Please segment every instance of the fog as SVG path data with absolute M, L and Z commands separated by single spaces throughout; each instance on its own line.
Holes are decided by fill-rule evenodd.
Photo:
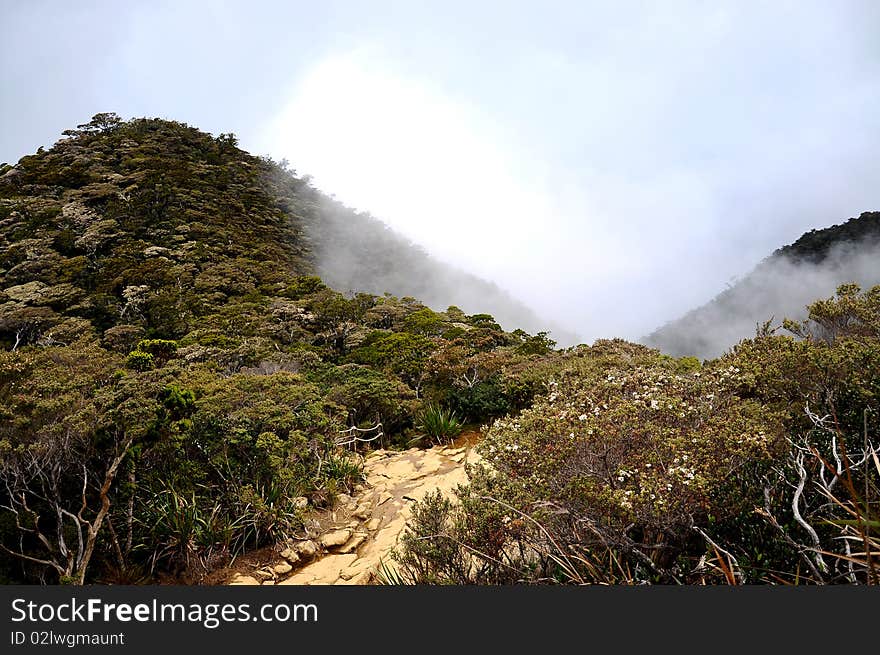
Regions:
M 366 292 L 380 295 L 388 291 L 399 297 L 413 297 L 436 311 L 444 311 L 454 305 L 468 314 L 491 314 L 502 327 L 509 331 L 522 329 L 532 334 L 548 332 L 561 348 L 581 343 L 579 336 L 565 329 L 546 317 L 540 317 L 497 285 L 437 260 L 423 249 L 392 231 L 380 221 L 367 214 L 353 213 L 335 200 L 325 199 L 317 204 L 317 221 L 305 217 L 305 227 L 317 261 L 318 273 L 328 285 L 345 293 Z M 291 207 L 294 214 L 302 215 L 295 207 Z
M 64 3 L 35 0 L 27 3 L 0 2 L 0 121 L 0 161 L 14 161 L 100 111 L 178 119 L 214 133 L 234 131 L 247 151 L 288 159 L 300 174 L 312 174 L 316 186 L 354 208 L 369 212 L 443 262 L 494 283 L 549 324 L 576 333 L 584 340 L 614 336 L 636 339 L 713 298 L 733 278 L 745 275 L 767 255 L 811 228 L 824 227 L 880 206 L 880 40 L 880 4 L 870 0 L 810 1 L 545 2 L 181 2 L 121 3 L 98 0 Z
M 696 356 L 703 359 L 719 356 L 743 338 L 755 336 L 757 327 L 770 320 L 772 328 L 779 328 L 785 318 L 801 321 L 807 317 L 807 305 L 817 300 L 833 296 L 841 284 L 855 282 L 865 289 L 880 283 L 880 242 L 876 240 L 841 244 L 832 248 L 821 263 L 794 261 L 787 256 L 771 256 L 743 279 L 723 292 L 711 302 L 654 332 L 642 341 L 675 356 Z

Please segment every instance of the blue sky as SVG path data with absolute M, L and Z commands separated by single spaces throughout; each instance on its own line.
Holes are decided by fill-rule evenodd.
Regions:
M 614 335 L 636 338 L 711 297 L 769 253 L 813 227 L 822 227 L 880 206 L 880 38 L 880 3 L 868 1 L 786 2 L 185 2 L 0 1 L 0 161 L 13 162 L 99 111 L 174 118 L 214 133 L 234 131 L 245 149 L 290 160 L 296 169 L 348 204 L 369 211 L 445 260 L 494 280 L 540 312 L 592 339 Z

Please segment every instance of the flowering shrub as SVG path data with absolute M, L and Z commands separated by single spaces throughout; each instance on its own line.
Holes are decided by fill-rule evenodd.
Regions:
M 738 468 L 751 459 L 768 457 L 779 434 L 779 424 L 766 414 L 759 403 L 739 397 L 736 390 L 743 380 L 735 367 L 679 376 L 659 367 L 640 367 L 630 371 L 611 373 L 595 381 L 574 377 L 551 383 L 552 392 L 532 409 L 526 410 L 517 418 L 495 421 L 482 447 L 487 461 L 496 469 L 551 498 L 564 498 L 577 505 L 600 506 L 627 522 L 634 521 L 660 531 L 687 529 L 696 516 L 736 510 L 714 506 L 717 491 Z
M 750 379 L 734 366 L 720 366 L 689 373 L 674 373 L 659 360 L 656 364 L 612 369 L 594 375 L 564 374 L 549 383 L 547 395 L 519 415 L 494 421 L 480 447 L 484 464 L 472 468 L 471 487 L 458 493 L 464 510 L 449 509 L 449 526 L 460 526 L 455 536 L 481 563 L 505 561 L 508 566 L 474 566 L 469 572 L 483 571 L 481 578 L 469 581 L 509 581 L 510 568 L 518 570 L 518 579 L 537 580 L 562 574 L 568 579 L 607 581 L 608 568 L 596 569 L 589 563 L 609 553 L 627 572 L 625 580 L 672 581 L 684 578 L 707 548 L 701 530 L 751 512 L 760 498 L 760 486 L 748 483 L 756 469 L 768 466 L 782 439 L 781 417 L 740 392 L 750 388 Z M 432 525 L 439 521 L 434 511 Z

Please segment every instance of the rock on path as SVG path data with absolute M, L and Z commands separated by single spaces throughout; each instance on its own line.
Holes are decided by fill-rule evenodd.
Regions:
M 467 482 L 465 462 L 474 462 L 477 456 L 467 448 L 436 447 L 428 449 L 412 449 L 402 452 L 378 450 L 367 455 L 364 467 L 366 486 L 355 498 L 340 494 L 329 522 L 311 539 L 302 541 L 282 551 L 278 561 L 249 574 L 237 574 L 227 583 L 232 585 L 277 584 L 290 585 L 345 584 L 351 585 L 375 583 L 380 564 L 394 569 L 391 553 L 397 545 L 412 511 L 413 503 L 436 489 L 448 496 L 457 485 Z

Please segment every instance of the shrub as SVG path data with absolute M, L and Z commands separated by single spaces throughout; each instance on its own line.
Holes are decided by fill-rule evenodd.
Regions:
M 416 426 L 423 434 L 439 444 L 452 441 L 462 430 L 462 425 L 454 412 L 430 403 L 421 414 Z
M 549 332 L 538 332 L 534 337 L 521 330 L 516 330 L 512 334 L 517 340 L 516 351 L 521 354 L 528 355 L 545 355 L 553 351 L 556 345 L 555 341 L 549 338 Z
M 365 342 L 351 354 L 352 361 L 385 369 L 399 377 L 413 388 L 418 387 L 424 375 L 425 364 L 433 346 L 429 339 L 421 335 L 403 332 L 391 333 L 377 331 L 369 335 Z
M 139 342 L 136 347 L 135 350 L 151 354 L 158 362 L 164 362 L 173 357 L 176 352 L 178 346 L 177 341 L 161 339 L 146 339 Z
M 549 394 L 519 416 L 496 420 L 479 447 L 485 460 L 483 473 L 476 468 L 469 488 L 459 492 L 462 515 L 449 521 L 465 526 L 454 536 L 479 555 L 475 570 L 502 556 L 525 579 L 554 578 L 600 582 L 612 575 L 605 567 L 595 568 L 595 562 L 616 560 L 633 581 L 664 582 L 679 580 L 691 569 L 681 562 L 696 562 L 708 547 L 695 527 L 706 530 L 709 525 L 751 511 L 761 499 L 760 486 L 740 483 L 756 464 L 767 466 L 779 445 L 781 426 L 778 416 L 737 392 L 743 383 L 741 372 L 730 366 L 688 375 L 674 374 L 659 365 L 611 371 L 599 379 L 581 375 L 565 375 L 550 385 Z M 473 581 L 488 581 L 479 575 Z
M 152 369 L 155 364 L 155 357 L 150 353 L 139 350 L 135 350 L 130 352 L 126 359 L 126 366 L 134 370 L 143 372 Z
M 287 286 L 284 292 L 285 296 L 294 300 L 328 289 L 319 277 L 315 276 L 297 276 L 292 283 Z
M 382 422 L 387 434 L 411 425 L 415 395 L 406 385 L 390 376 L 365 366 L 349 364 L 333 368 L 328 375 L 329 391 L 326 397 L 348 411 L 347 421 L 349 425 Z
M 447 402 L 459 415 L 467 417 L 468 421 L 479 422 L 506 414 L 512 408 L 505 392 L 497 380 L 494 378 L 487 381 L 480 382 L 471 387 L 456 387 L 451 390 L 447 398 Z
M 428 336 L 437 336 L 442 335 L 446 326 L 446 322 L 442 316 L 428 308 L 423 308 L 412 313 L 407 316 L 404 322 L 404 329 L 408 332 Z
M 400 582 L 412 582 L 424 584 L 437 584 L 450 583 L 467 584 L 471 581 L 468 571 L 468 558 L 456 542 L 454 521 L 453 503 L 438 490 L 433 493 L 429 493 L 414 507 L 412 517 L 401 539 L 401 550 L 395 557 L 400 565 L 400 570 L 396 572 L 396 577 L 392 578 Z
M 152 573 L 158 569 L 169 571 L 192 578 L 206 572 L 215 554 L 229 555 L 235 530 L 234 522 L 225 513 L 219 501 L 210 502 L 205 498 L 200 497 L 194 492 L 182 493 L 172 488 L 165 488 L 154 496 L 142 509 L 142 513 L 138 518 L 138 526 L 145 536 L 143 543 L 152 549 L 145 555 Z

